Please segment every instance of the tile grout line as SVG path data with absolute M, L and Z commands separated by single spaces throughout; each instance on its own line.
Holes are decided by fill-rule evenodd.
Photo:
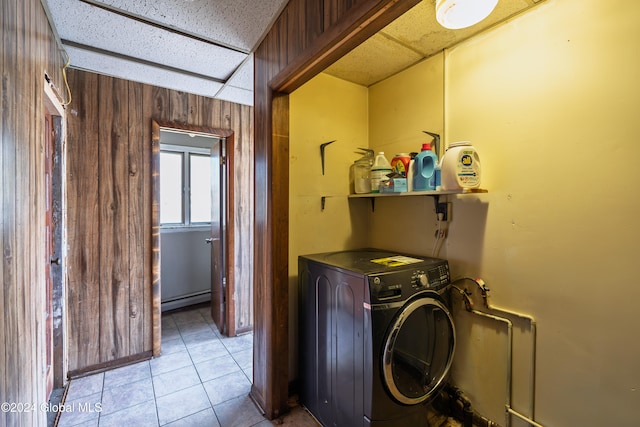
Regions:
M 184 336 L 182 331 L 180 327 L 174 319 L 174 323 L 175 323 L 182 342 L 185 347 L 188 356 L 191 362 L 191 366 L 195 371 L 198 377 L 199 384 L 207 397 L 208 402 L 211 409 L 219 425 L 222 425 L 219 417 L 216 411 L 209 395 L 206 390 L 200 373 L 197 368 L 190 351 L 189 352 L 189 347 L 184 341 Z M 198 312 L 202 320 L 214 334 L 217 340 L 220 340 L 220 336 L 216 332 L 212 326 L 200 312 Z M 232 357 L 232 360 L 234 360 L 231 354 L 223 343 L 222 344 L 228 354 L 218 358 L 228 357 Z M 196 414 L 193 413 L 179 419 L 184 419 Z M 204 410 L 196 412 L 198 413 L 204 411 Z M 158 417 L 158 422 L 160 422 L 159 419 L 159 414 Z M 157 409 L 157 403 L 156 405 L 156 411 Z
M 102 385 L 100 393 L 100 400 L 101 408 L 102 408 L 104 396 L 105 387 L 106 383 L 106 373 L 104 372 L 100 375 L 102 375 Z M 102 409 L 98 415 L 98 426 L 100 426 L 100 422 L 102 415 Z
M 206 395 L 210 405 L 210 407 L 219 425 L 221 425 L 218 415 L 215 410 L 213 403 L 212 403 L 208 393 L 207 393 L 199 371 L 198 370 L 192 356 L 188 346 L 184 343 L 184 339 L 181 332 L 179 328 L 178 329 L 188 354 L 191 361 L 192 366 L 196 373 L 200 382 L 200 385 L 204 391 Z M 203 320 L 209 327 L 210 329 L 214 329 L 208 323 L 204 317 L 199 313 Z M 211 330 L 213 331 L 215 336 L 215 331 Z
M 233 361 L 233 366 L 241 372 L 243 377 L 251 384 L 252 380 L 243 368 L 239 360 L 244 360 L 246 363 L 246 358 L 237 356 L 242 352 L 251 350 L 253 346 L 247 347 L 246 339 L 239 339 L 239 337 L 223 337 L 217 332 L 217 328 L 214 323 L 210 323 L 202 312 L 197 312 L 190 319 L 187 315 L 183 319 L 187 323 L 181 323 L 182 329 L 176 320 L 172 315 L 167 316 L 175 327 L 178 333 L 175 339 L 180 338 L 182 346 L 186 350 L 190 363 L 189 367 L 194 370 L 197 376 L 198 383 L 192 386 L 200 385 L 200 390 L 204 392 L 209 404 L 206 408 L 191 414 L 186 414 L 182 417 L 176 420 L 169 421 L 169 423 L 188 418 L 197 414 L 211 409 L 215 418 L 220 426 L 223 426 L 221 415 L 216 410 L 214 406 L 224 404 L 234 399 L 227 399 L 214 405 L 212 399 L 207 390 L 201 373 L 197 367 L 190 348 L 196 347 L 200 344 L 200 340 L 195 340 L 188 346 L 184 340 L 185 336 L 191 336 L 189 324 L 197 325 L 206 324 L 208 328 L 201 328 L 202 331 L 211 331 L 215 337 L 211 342 L 217 342 L 216 347 L 219 345 L 224 349 L 224 355 L 217 358 L 207 359 L 207 361 L 216 359 L 227 360 L 221 363 L 229 364 L 229 360 Z M 156 395 L 153 368 L 152 359 L 145 361 L 146 365 L 141 373 L 145 371 L 149 376 L 151 383 L 151 394 L 155 408 L 155 413 L 157 418 L 156 423 L 158 427 L 162 426 L 160 416 L 158 399 Z M 100 381 L 99 402 L 103 405 L 106 394 L 107 372 L 103 372 Z M 117 413 L 117 410 L 106 414 L 101 411 L 94 420 L 99 427 L 107 416 Z M 214 381 L 231 373 L 207 380 Z M 150 403 L 151 399 L 146 401 L 137 403 L 137 405 Z M 172 372 L 172 371 L 158 373 L 158 376 Z M 203 337 L 204 344 L 209 342 L 207 338 Z M 264 421 L 264 419 L 259 422 L 251 425 L 257 425 Z M 194 330 L 201 327 L 199 326 L 194 326 Z M 182 334 L 185 330 L 186 335 Z M 193 332 L 194 335 L 199 332 Z M 215 388 L 217 394 L 218 388 Z M 235 353 L 231 351 L 234 349 Z
M 229 357 L 233 357 L 232 356 L 228 349 L 222 341 L 222 338 L 218 330 L 217 324 L 214 329 L 215 322 L 214 324 L 209 323 L 205 317 L 201 315 L 206 323 L 223 346 Z M 221 427 L 222 425 L 222 421 L 219 416 L 215 409 L 215 406 L 211 400 L 211 398 L 205 387 L 199 372 L 198 372 L 196 367 L 196 371 L 201 382 L 202 386 L 205 391 L 215 417 Z M 194 363 L 194 369 L 195 367 L 195 361 Z M 226 357 L 228 356 L 223 356 Z
M 153 398 L 155 409 L 157 419 L 157 423 L 158 427 L 160 427 L 160 420 L 158 408 L 157 399 L 155 392 L 155 385 L 153 379 L 153 373 L 151 369 L 151 363 L 149 363 L 148 367 L 151 380 L 151 386 L 153 394 Z

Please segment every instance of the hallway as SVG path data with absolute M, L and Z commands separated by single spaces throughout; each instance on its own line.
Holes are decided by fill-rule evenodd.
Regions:
M 248 396 L 251 386 L 253 354 L 253 334 L 248 334 L 231 338 L 220 335 L 209 313 L 209 307 L 198 306 L 192 309 L 163 314 L 162 321 L 162 355 L 157 358 L 71 381 L 64 406 L 70 410 L 61 413 L 58 423 L 59 427 L 78 426 L 86 427 L 129 426 L 152 426 L 271 427 L 273 422 L 266 420 Z M 278 425 L 317 426 L 311 416 L 298 406 L 294 406 L 289 414 L 275 421 Z

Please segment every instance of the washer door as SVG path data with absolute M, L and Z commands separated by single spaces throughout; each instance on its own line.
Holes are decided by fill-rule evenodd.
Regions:
M 384 341 L 383 370 L 384 381 L 391 395 L 400 403 L 411 405 L 423 402 L 431 397 L 443 382 L 450 368 L 455 348 L 455 330 L 450 312 L 440 300 L 429 296 L 422 296 L 407 303 L 396 316 Z

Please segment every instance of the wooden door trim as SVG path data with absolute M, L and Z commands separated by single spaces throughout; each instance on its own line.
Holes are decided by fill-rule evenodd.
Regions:
M 226 194 L 227 203 L 226 216 L 227 226 L 225 230 L 225 269 L 227 278 L 226 298 L 227 310 L 225 310 L 226 321 L 229 331 L 233 330 L 235 335 L 235 311 L 232 297 L 235 292 L 235 286 L 233 274 L 234 234 L 229 220 L 235 217 L 234 206 L 234 186 L 231 172 L 233 169 L 234 131 L 230 129 L 215 128 L 207 126 L 191 125 L 178 122 L 165 121 L 151 119 L 151 126 L 151 226 L 152 254 L 151 259 L 152 283 L 152 339 L 153 343 L 152 352 L 154 357 L 161 355 L 161 307 L 160 214 L 160 133 L 161 129 L 178 130 L 193 133 L 201 133 L 226 139 L 227 162 L 225 170 L 226 187 L 220 190 Z
M 66 340 L 65 328 L 66 324 L 66 285 L 65 278 L 66 262 L 63 248 L 66 244 L 65 228 L 66 228 L 64 200 L 66 187 L 64 166 L 65 162 L 64 135 L 65 129 L 63 117 L 54 115 L 52 123 L 55 131 L 55 138 L 53 142 L 53 155 L 52 186 L 54 230 L 56 242 L 53 255 L 58 259 L 59 264 L 54 268 L 58 271 L 53 274 L 53 323 L 53 339 L 54 353 L 53 357 L 54 369 L 54 388 L 63 387 L 67 379 Z
M 337 22 L 317 37 L 313 41 L 302 53 L 295 58 L 272 79 L 269 84 L 274 91 L 290 93 L 321 72 L 330 65 L 420 2 L 420 0 L 393 0 L 389 1 L 371 0 L 365 0 L 357 3 Z
M 51 174 L 53 218 L 52 228 L 55 240 L 54 256 L 59 259 L 59 263 L 51 272 L 53 284 L 52 294 L 53 328 L 53 388 L 60 388 L 65 385 L 68 372 L 66 321 L 66 287 L 66 263 L 65 252 L 62 248 L 67 245 L 66 230 L 66 217 L 64 213 L 66 209 L 66 174 L 64 169 L 66 164 L 66 119 L 65 110 L 58 97 L 45 77 L 43 84 L 44 88 L 44 108 L 47 114 L 51 116 L 51 125 L 56 137 L 52 141 L 52 167 Z
M 225 175 L 225 188 L 226 204 L 225 217 L 226 224 L 225 231 L 225 253 L 226 267 L 225 265 L 227 290 L 226 295 L 226 314 L 227 336 L 235 336 L 237 332 L 235 302 L 235 274 L 234 270 L 235 262 L 234 256 L 235 252 L 235 243 L 233 237 L 235 210 L 234 196 L 235 192 L 235 181 L 233 175 L 234 166 L 235 136 L 234 132 L 230 131 L 225 137 L 225 163 L 224 167 Z
M 44 266 L 45 276 L 45 313 L 44 317 L 45 339 L 45 343 L 43 347 L 45 350 L 45 399 L 48 400 L 54 387 L 54 375 L 55 369 L 53 335 L 54 337 L 53 306 L 54 280 L 52 264 L 50 261 L 54 255 L 55 249 L 53 208 L 54 204 L 53 197 L 53 177 L 55 141 L 55 133 L 54 129 L 53 118 L 49 111 L 45 107 L 44 118 L 44 127 L 45 133 L 44 148 L 45 204 L 45 231 L 46 229 Z
M 265 182 L 288 188 L 288 134 L 281 135 L 276 131 L 281 128 L 280 123 L 288 123 L 289 111 L 282 103 L 288 100 L 283 95 L 294 91 L 362 42 L 383 28 L 419 2 L 419 0 L 363 0 L 346 5 L 338 0 L 308 0 L 304 2 L 289 2 L 255 52 L 255 75 L 254 92 L 255 124 L 254 128 L 255 160 L 254 192 L 265 188 Z M 288 256 L 283 258 L 278 251 L 288 247 L 288 200 L 276 191 L 269 190 L 266 196 L 255 196 L 254 237 L 254 382 L 251 395 L 264 412 L 267 418 L 275 418 L 288 409 L 288 366 L 282 369 L 282 357 L 288 353 Z M 328 16 L 331 6 L 338 17 Z M 318 16 L 318 11 L 326 12 L 324 16 Z M 267 298 L 260 302 L 259 297 Z

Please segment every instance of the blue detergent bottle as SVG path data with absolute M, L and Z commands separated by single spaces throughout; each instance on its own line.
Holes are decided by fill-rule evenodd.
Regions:
M 432 151 L 430 143 L 424 143 L 422 146 L 422 151 L 415 157 L 414 164 L 413 191 L 418 191 L 435 190 L 435 181 L 434 176 L 438 161 L 437 155 Z

